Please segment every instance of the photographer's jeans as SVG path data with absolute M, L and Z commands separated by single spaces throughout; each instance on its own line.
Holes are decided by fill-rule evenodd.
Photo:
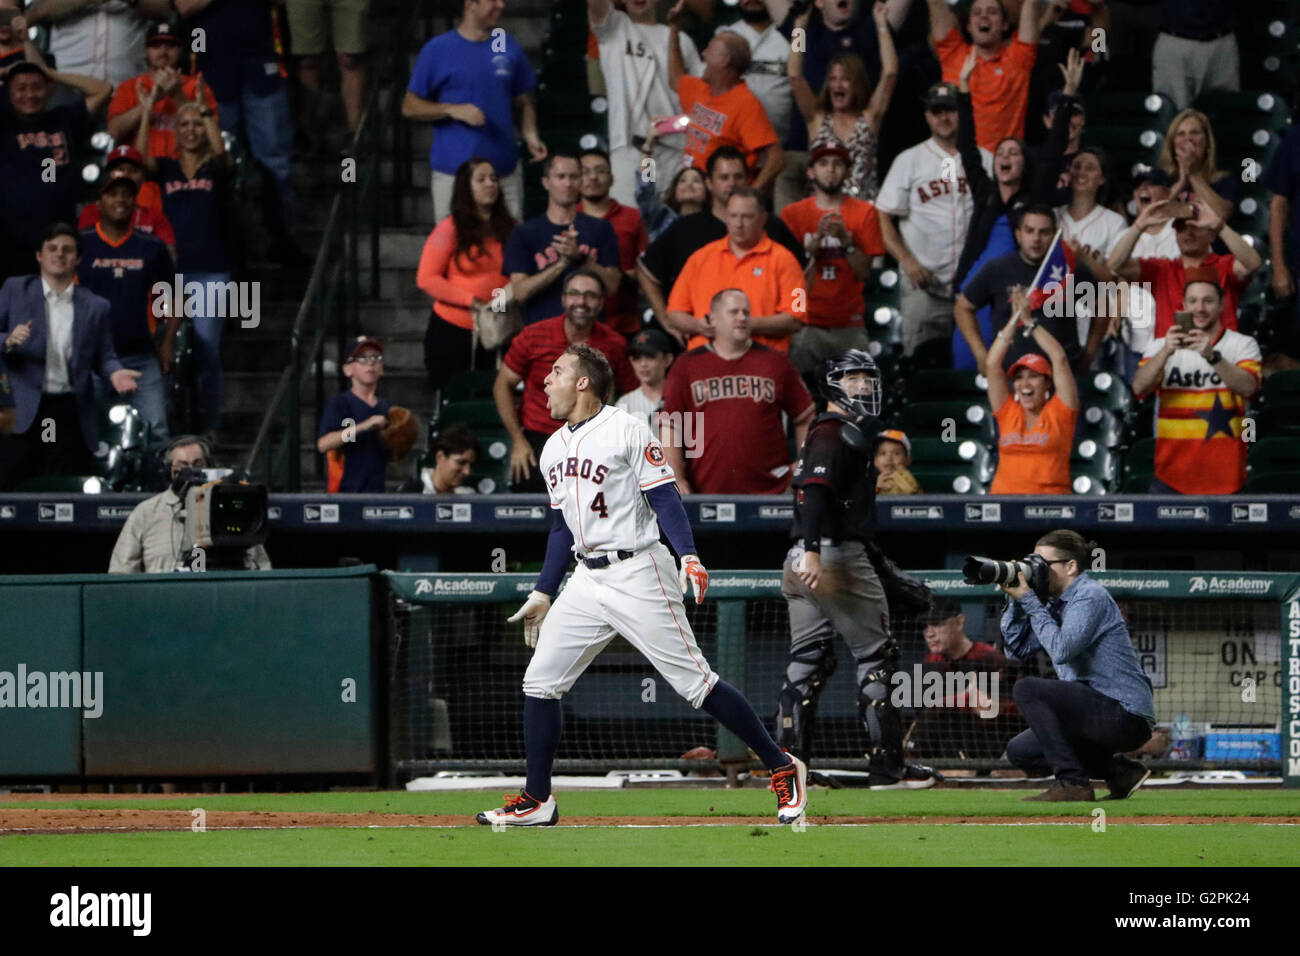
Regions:
M 1030 728 L 1007 743 L 1006 754 L 1012 764 L 1034 776 L 1054 775 L 1060 782 L 1090 787 L 1090 779 L 1106 779 L 1112 755 L 1137 749 L 1150 738 L 1151 728 L 1145 719 L 1127 711 L 1118 702 L 1079 682 L 1023 677 L 1014 686 L 1014 700 Z

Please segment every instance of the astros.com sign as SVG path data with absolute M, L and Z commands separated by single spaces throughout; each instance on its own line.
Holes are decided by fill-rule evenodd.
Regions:
M 1190 579 L 1189 593 L 1201 592 L 1231 594 L 1268 594 L 1273 584 L 1272 580 L 1243 577 L 1232 578 L 1195 576 Z

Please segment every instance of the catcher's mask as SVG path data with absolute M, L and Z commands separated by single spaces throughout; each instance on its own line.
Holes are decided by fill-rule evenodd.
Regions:
M 882 377 L 878 366 L 867 352 L 859 349 L 849 349 L 839 356 L 825 363 L 821 387 L 824 398 L 838 405 L 858 420 L 868 417 L 880 417 L 882 402 Z M 865 383 L 850 386 L 854 393 L 850 395 L 842 383 L 846 376 L 856 372 L 866 373 Z

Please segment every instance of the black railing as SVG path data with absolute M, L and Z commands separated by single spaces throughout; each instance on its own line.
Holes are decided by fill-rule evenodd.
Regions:
M 332 340 L 339 355 L 347 338 L 360 333 L 362 235 L 368 239 L 369 299 L 380 297 L 380 236 L 383 225 L 403 222 L 402 199 L 411 186 L 411 126 L 401 117 L 401 103 L 409 72 L 409 58 L 416 44 L 431 36 L 430 0 L 417 0 L 408 7 L 401 3 L 382 4 L 393 14 L 389 36 L 371 76 L 371 88 L 345 159 L 353 160 L 352 168 L 341 166 L 342 185 L 334 197 L 306 289 L 291 330 L 289 356 L 251 446 L 245 467 L 248 475 L 275 490 L 294 492 L 302 490 L 302 394 L 304 373 L 314 374 L 313 410 L 318 416 L 327 394 L 326 342 Z M 323 456 L 315 458 L 318 479 L 323 478 Z M 388 183 L 384 183 L 384 166 L 389 167 Z

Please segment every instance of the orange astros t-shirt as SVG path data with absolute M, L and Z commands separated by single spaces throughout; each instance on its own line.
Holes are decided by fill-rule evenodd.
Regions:
M 738 259 L 725 236 L 700 248 L 688 258 L 671 290 L 667 304 L 667 310 L 684 312 L 701 319 L 709 314 L 712 297 L 724 289 L 735 288 L 744 292 L 749 300 L 751 317 L 793 313 L 802 321 L 806 316 L 803 289 L 803 273 L 790 251 L 764 235 L 755 246 Z M 789 336 L 754 335 L 754 340 L 782 352 L 789 352 Z M 687 345 L 688 350 L 708 343 L 705 336 L 692 336 Z
M 691 120 L 686 132 L 684 165 L 704 169 L 712 152 L 724 144 L 736 147 L 745 155 L 750 177 L 754 174 L 758 151 L 778 142 L 778 137 L 761 103 L 743 81 L 719 96 L 712 96 L 706 81 L 685 74 L 679 80 L 677 90 L 683 113 Z
M 1069 461 L 1077 413 L 1054 395 L 1044 405 L 1035 428 L 1025 431 L 1026 418 L 1023 407 L 1010 396 L 994 414 L 999 428 L 999 461 L 990 494 L 1071 494 Z
M 806 324 L 823 327 L 863 326 L 864 304 L 863 300 L 864 284 L 855 277 L 839 241 L 829 236 L 823 236 L 817 252 L 812 284 L 808 296 Z M 839 213 L 855 245 L 867 256 L 883 255 L 885 251 L 877 211 L 872 202 L 846 197 L 838 210 L 827 210 L 817 206 L 816 197 L 810 197 L 788 205 L 781 211 L 781 218 L 798 240 L 806 245 L 809 237 L 816 235 L 822 217 L 834 211 Z
M 992 152 L 1001 140 L 1011 136 L 1023 139 L 1030 79 L 1038 48 L 1024 43 L 1014 36 L 993 59 L 977 58 L 977 64 L 969 82 L 977 145 Z M 963 41 L 960 30 L 956 26 L 934 46 L 942 66 L 943 82 L 957 83 L 965 60 L 973 46 Z

